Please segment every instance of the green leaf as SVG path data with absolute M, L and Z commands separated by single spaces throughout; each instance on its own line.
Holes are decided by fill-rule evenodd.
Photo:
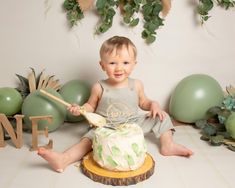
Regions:
M 227 131 L 223 131 L 223 132 L 218 131 L 217 134 L 217 135 L 221 135 L 226 139 L 227 139 L 231 138 L 230 135 Z
M 99 26 L 97 31 L 99 32 L 97 33 L 104 33 L 112 26 L 105 24 L 103 24 Z
M 149 38 L 147 37 L 151 34 L 146 30 L 143 30 L 142 33 L 142 38 L 144 39 Z
M 200 138 L 201 140 L 208 141 L 210 140 L 210 136 L 203 134 Z
M 208 125 L 204 125 L 206 126 L 202 129 L 205 134 L 206 132 L 206 135 L 211 136 L 215 135 L 216 133 L 216 128 L 214 126 L 207 124 Z
M 123 17 L 123 19 L 124 23 L 129 24 L 131 21 L 130 17 Z
M 107 0 L 97 0 L 96 3 L 97 10 L 98 9 L 103 9 L 105 6 L 107 2 Z
M 209 108 L 209 110 L 207 112 L 207 114 L 211 117 L 219 114 L 222 110 L 220 106 L 216 106 Z
M 195 126 L 200 129 L 203 129 L 207 124 L 207 120 L 203 119 L 201 120 L 199 120 L 195 122 Z
M 142 12 L 144 16 L 149 15 L 150 15 L 153 9 L 154 8 L 150 5 L 152 4 L 146 4 L 142 6 Z
M 77 4 L 76 0 L 65 0 L 63 4 L 63 6 L 66 10 L 70 10 L 74 8 L 73 7 Z
M 146 41 L 148 44 L 153 43 L 156 39 L 156 37 L 152 35 L 150 36 L 148 36 L 146 40 Z
M 134 26 L 138 25 L 139 21 L 139 18 L 135 18 L 137 19 L 133 19 L 130 23 L 131 28 L 132 27 L 136 27 Z
M 29 86 L 29 82 L 28 79 L 20 75 L 16 74 L 16 75 L 20 81 L 20 84 L 18 89 L 16 90 L 20 91 L 21 94 L 24 99 L 30 92 Z
M 228 145 L 228 149 L 230 149 L 230 150 L 235 152 L 235 147 L 232 145 Z
M 222 135 L 218 135 L 216 136 L 212 136 L 210 140 L 211 145 L 215 146 L 219 146 L 223 144 L 224 140 L 224 137 Z

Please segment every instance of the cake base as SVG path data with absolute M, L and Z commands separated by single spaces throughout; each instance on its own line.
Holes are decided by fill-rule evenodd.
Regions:
M 94 181 L 109 185 L 119 186 L 124 185 L 129 185 L 138 183 L 147 179 L 154 173 L 154 169 L 155 163 L 153 159 L 150 154 L 147 153 L 147 155 L 144 164 L 139 168 L 135 170 L 131 171 L 119 172 L 121 171 L 110 171 L 101 167 L 94 161 L 92 156 L 92 152 L 89 152 L 83 159 L 81 167 L 83 173 L 88 177 Z

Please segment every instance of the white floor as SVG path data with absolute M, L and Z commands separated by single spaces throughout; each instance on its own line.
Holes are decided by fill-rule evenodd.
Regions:
M 153 135 L 146 136 L 148 147 L 148 151 L 153 157 L 156 163 L 154 174 L 148 179 L 135 185 L 131 185 L 128 187 L 141 188 L 199 188 L 235 188 L 235 175 L 234 171 L 235 167 L 235 152 L 230 151 L 224 146 L 215 147 L 210 146 L 205 142 L 200 139 L 200 135 L 198 130 L 190 126 L 177 126 L 175 135 L 174 137 L 176 141 L 192 149 L 195 153 L 191 158 L 175 157 L 164 157 L 159 154 L 157 145 L 155 144 Z M 38 157 L 36 152 L 30 152 L 29 150 L 31 142 L 31 134 L 24 133 L 24 143 L 22 149 L 17 149 L 13 146 L 11 141 L 7 141 L 7 145 L 3 148 L 0 148 L 0 188 L 66 188 L 84 188 L 93 187 L 97 188 L 102 187 L 112 187 L 112 186 L 94 182 L 83 174 L 75 165 L 72 165 L 67 168 L 64 173 L 57 173 L 51 170 L 45 161 Z M 85 124 L 82 123 L 78 124 L 65 124 L 58 130 L 48 136 L 54 140 L 54 150 L 62 151 L 72 144 L 76 143 L 86 130 Z M 43 142 L 43 138 L 41 138 L 41 142 Z

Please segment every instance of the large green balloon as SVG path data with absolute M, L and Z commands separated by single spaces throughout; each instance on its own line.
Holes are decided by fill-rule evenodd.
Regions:
M 53 119 L 52 123 L 50 123 L 46 121 L 45 120 L 39 121 L 38 125 L 39 125 L 37 129 L 42 130 L 46 127 L 48 127 L 48 131 L 51 132 L 56 130 L 61 125 L 62 125 L 65 119 L 66 113 L 66 108 L 65 106 L 50 98 L 49 98 L 43 94 L 38 90 L 36 90 L 27 96 L 24 101 L 22 107 L 22 113 L 25 117 L 24 118 L 25 127 L 29 129 L 30 131 L 32 128 L 31 122 L 29 119 L 30 116 L 38 116 L 51 115 Z M 52 89 L 46 89 L 46 91 L 62 99 L 61 95 L 59 93 Z
M 4 88 L 0 88 L 0 113 L 4 113 L 5 115 L 10 116 L 14 115 L 18 112 L 20 111 L 23 100 L 21 95 L 16 89 L 8 87 L 2 87 Z
M 235 139 L 235 113 L 231 113 L 233 114 L 229 115 L 228 119 L 226 120 L 225 125 L 227 131 L 232 138 Z
M 80 106 L 87 102 L 88 98 L 89 100 L 90 92 L 90 88 L 89 84 L 82 80 L 71 80 L 63 85 L 59 92 L 63 98 L 63 99 L 69 103 L 74 104 L 74 103 L 80 105 Z M 76 116 L 72 115 L 68 110 L 66 116 L 66 121 L 71 122 L 76 122 L 80 121 L 84 119 L 83 116 Z
M 201 119 L 205 118 L 207 110 L 211 107 L 221 105 L 224 97 L 222 88 L 217 81 L 213 78 L 207 75 L 201 74 L 194 74 L 184 78 L 184 79 L 179 82 L 172 94 L 170 99 L 169 110 L 170 113 L 176 120 L 187 123 L 193 123 Z

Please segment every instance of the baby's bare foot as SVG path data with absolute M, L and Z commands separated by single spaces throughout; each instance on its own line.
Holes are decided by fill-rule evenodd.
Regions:
M 39 148 L 38 151 L 38 155 L 45 159 L 49 164 L 52 168 L 54 170 L 61 173 L 62 172 L 63 172 L 67 165 L 66 161 L 66 157 L 63 153 L 59 153 L 43 148 Z
M 194 154 L 193 153 L 190 149 L 189 149 L 179 144 L 174 143 L 170 143 L 172 144 L 162 146 L 161 150 L 160 151 L 161 154 L 165 156 L 173 156 L 171 155 L 180 156 L 189 157 Z

